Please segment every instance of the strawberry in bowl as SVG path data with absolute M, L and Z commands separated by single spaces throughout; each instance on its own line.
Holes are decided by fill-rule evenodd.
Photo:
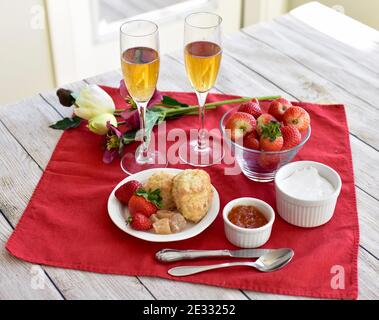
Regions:
M 273 181 L 276 173 L 279 168 L 292 160 L 309 139 L 311 133 L 310 118 L 306 110 L 297 106 L 293 106 L 291 102 L 281 98 L 271 102 L 266 108 L 261 106 L 254 101 L 252 104 L 246 103 L 225 113 L 221 121 L 221 129 L 224 139 L 232 148 L 235 158 L 244 174 L 251 180 L 261 182 L 266 182 Z M 248 123 L 252 124 L 251 116 L 256 119 L 256 125 L 241 125 L 241 119 L 250 119 Z M 260 109 L 260 113 L 255 111 Z M 241 130 L 237 131 L 238 126 Z

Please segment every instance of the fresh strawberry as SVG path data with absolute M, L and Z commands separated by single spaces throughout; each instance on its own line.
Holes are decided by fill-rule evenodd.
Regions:
M 251 115 L 247 113 L 239 112 L 234 113 L 227 122 L 225 128 L 230 131 L 228 133 L 233 141 L 236 141 L 247 135 L 249 133 L 255 130 L 256 126 L 256 122 L 255 118 Z
M 161 190 L 157 189 L 152 192 L 148 192 L 143 189 L 138 189 L 134 195 L 130 198 L 128 206 L 129 211 L 131 215 L 133 215 L 138 212 L 143 214 L 148 217 L 157 212 L 158 208 L 160 208 L 162 199 L 160 195 L 160 191 Z
M 145 215 L 139 212 L 136 212 L 133 216 L 129 217 L 128 221 L 127 221 L 133 229 L 141 231 L 146 231 L 151 229 L 152 227 L 152 223 L 150 219 Z
M 240 112 L 242 112 L 250 114 L 256 118 L 257 119 L 262 113 L 258 99 L 254 98 L 252 101 L 246 102 L 240 105 L 239 109 L 237 110 Z
M 292 104 L 287 100 L 283 98 L 280 98 L 271 102 L 268 112 L 268 113 L 275 117 L 278 121 L 282 121 L 284 113 L 291 107 L 292 107 Z
M 283 119 L 284 125 L 288 126 L 291 125 L 296 126 L 299 131 L 303 131 L 307 130 L 310 124 L 310 117 L 307 111 L 300 107 L 295 106 L 288 109 L 285 113 L 283 117 Z
M 115 195 L 118 200 L 122 203 L 126 205 L 128 205 L 128 203 L 133 194 L 140 188 L 143 187 L 141 183 L 135 180 L 131 180 L 133 181 L 129 181 L 120 187 L 115 191 Z
M 280 155 L 278 154 L 272 154 L 262 153 L 258 159 L 258 163 L 263 170 L 266 171 L 272 172 L 272 171 L 277 169 L 280 163 Z
M 257 124 L 256 129 L 259 136 L 262 134 L 262 129 L 264 125 L 266 125 L 271 122 L 276 122 L 276 120 L 272 115 L 268 114 L 263 114 L 257 118 Z
M 282 149 L 283 143 L 283 139 L 282 134 L 280 130 L 280 124 L 277 122 L 271 122 L 266 125 L 263 125 L 262 130 L 262 134 L 260 138 L 260 144 L 261 150 L 266 151 L 279 151 Z
M 284 142 L 283 145 L 282 150 L 287 150 L 292 148 L 300 144 L 302 137 L 297 127 L 290 125 L 292 126 L 285 126 L 281 128 L 281 130 Z
M 260 147 L 259 138 L 256 132 L 257 131 L 254 131 L 245 136 L 243 142 L 243 146 L 246 148 L 257 150 L 260 150 Z

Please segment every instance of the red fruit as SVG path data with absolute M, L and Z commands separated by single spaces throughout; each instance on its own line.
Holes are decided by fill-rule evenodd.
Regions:
M 253 100 L 242 104 L 241 105 L 238 110 L 240 112 L 242 112 L 250 114 L 256 118 L 257 119 L 262 113 L 259 102 L 255 97 Z
M 283 143 L 283 139 L 282 134 L 280 130 L 280 124 L 277 122 L 271 122 L 266 125 L 263 125 L 262 132 L 262 134 L 260 138 L 260 144 L 261 150 L 266 151 L 279 151 L 282 149 Z
M 120 187 L 115 191 L 115 195 L 118 200 L 122 203 L 126 205 L 128 205 L 128 203 L 133 194 L 140 188 L 142 187 L 142 185 L 139 181 L 131 180 L 133 181 L 129 181 Z
M 225 128 L 230 131 L 228 133 L 233 141 L 236 141 L 247 135 L 249 133 L 255 130 L 256 126 L 256 122 L 255 118 L 251 115 L 247 113 L 239 112 L 234 113 L 227 122 Z
M 136 230 L 145 231 L 150 230 L 152 227 L 152 223 L 150 219 L 143 214 L 139 212 L 136 212 L 133 216 L 128 219 L 128 221 L 131 227 Z
M 264 125 L 266 125 L 271 122 L 276 122 L 276 120 L 272 115 L 268 114 L 262 114 L 259 118 L 258 116 L 257 122 L 256 129 L 259 136 L 262 134 L 262 129 Z
M 281 128 L 281 130 L 284 142 L 283 145 L 282 150 L 287 150 L 292 148 L 300 144 L 302 139 L 302 137 L 298 129 L 294 126 L 285 126 Z
M 283 117 L 283 121 L 285 126 L 294 125 L 299 131 L 303 131 L 307 130 L 310 124 L 310 117 L 308 113 L 303 108 L 294 106 L 288 109 L 285 113 Z
M 270 154 L 262 153 L 258 159 L 258 163 L 263 170 L 265 170 L 272 171 L 277 169 L 280 163 L 280 155 L 278 154 Z
M 271 103 L 269 108 L 268 113 L 275 117 L 278 121 L 282 121 L 284 113 L 291 107 L 292 107 L 292 104 L 287 100 L 283 98 L 278 98 L 280 99 L 275 100 Z
M 259 138 L 256 132 L 256 131 L 251 132 L 251 133 L 244 137 L 243 144 L 244 147 L 247 148 L 256 150 L 260 150 L 260 147 Z
M 156 213 L 158 209 L 156 205 L 151 202 L 144 197 L 142 196 L 134 195 L 130 198 L 128 206 L 129 211 L 132 216 L 136 214 L 136 213 L 140 213 L 146 216 L 146 217 L 150 217 L 151 215 Z

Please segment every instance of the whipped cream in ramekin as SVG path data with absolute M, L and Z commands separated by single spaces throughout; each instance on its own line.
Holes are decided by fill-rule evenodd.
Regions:
M 333 194 L 335 190 L 334 186 L 326 179 L 320 175 L 318 171 L 314 166 L 308 166 L 303 168 L 295 170 L 293 173 L 279 182 L 281 188 L 289 195 L 296 198 L 304 200 L 320 200 Z

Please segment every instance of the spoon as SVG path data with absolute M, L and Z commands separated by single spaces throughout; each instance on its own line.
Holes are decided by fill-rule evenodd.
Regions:
M 215 269 L 222 268 L 237 266 L 247 266 L 255 268 L 262 272 L 272 272 L 282 268 L 290 262 L 294 255 L 294 251 L 291 249 L 280 249 L 264 254 L 258 259 L 254 262 L 236 262 L 199 266 L 186 266 L 176 267 L 169 270 L 168 269 L 168 273 L 173 276 L 186 276 L 191 275 L 202 272 Z

